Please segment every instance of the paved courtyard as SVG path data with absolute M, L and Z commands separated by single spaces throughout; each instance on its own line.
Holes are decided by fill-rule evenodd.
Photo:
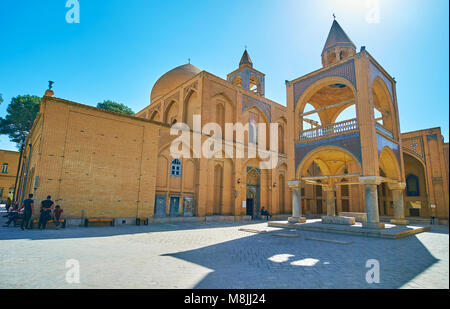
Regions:
M 22 231 L 18 228 L 0 228 L 0 288 L 236 288 L 449 288 L 449 239 L 447 226 L 433 226 L 431 231 L 396 240 L 332 234 L 319 232 L 282 230 L 284 234 L 298 237 L 283 237 L 265 233 L 252 233 L 241 229 L 276 231 L 281 229 L 267 227 L 267 222 L 213 222 L 160 224 L 144 226 L 94 227 L 74 227 L 58 230 L 28 230 Z M 366 283 L 366 262 L 369 258 L 378 260 L 380 268 L 380 283 Z M 66 283 L 66 260 L 77 259 L 80 269 L 80 283 Z M 316 239 L 340 242 L 324 242 Z M 2 226 L 5 218 L 0 219 Z

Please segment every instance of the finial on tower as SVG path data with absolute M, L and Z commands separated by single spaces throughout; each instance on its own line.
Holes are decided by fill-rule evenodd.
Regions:
M 333 14 L 333 19 L 336 20 L 336 17 L 334 13 Z
M 191 58 L 188 58 L 188 64 L 190 64 Z
M 45 92 L 44 96 L 46 96 L 53 97 L 54 95 L 54 94 L 53 90 L 51 90 L 53 85 L 55 82 L 50 80 L 49 82 L 48 80 L 48 88 Z

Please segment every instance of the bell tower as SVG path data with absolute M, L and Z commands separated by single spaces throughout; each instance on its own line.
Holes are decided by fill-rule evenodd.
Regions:
M 356 52 L 356 48 L 352 41 L 349 38 L 336 20 L 333 21 L 333 22 L 321 55 L 322 59 L 322 63 L 323 67 L 327 66 L 340 61 L 348 57 L 353 56 Z
M 243 54 L 239 63 L 239 68 L 232 72 L 227 75 L 227 80 L 235 85 L 240 87 L 246 90 L 252 91 L 260 95 L 260 96 L 264 96 L 265 90 L 265 74 L 262 73 L 253 68 L 253 64 L 246 49 Z

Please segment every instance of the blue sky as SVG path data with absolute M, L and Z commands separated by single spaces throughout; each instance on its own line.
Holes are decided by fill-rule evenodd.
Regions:
M 57 81 L 54 86 L 55 96 L 89 105 L 108 99 L 123 103 L 138 111 L 148 105 L 152 84 L 165 72 L 190 60 L 193 65 L 224 78 L 237 66 L 246 45 L 255 67 L 266 74 L 266 97 L 286 105 L 285 81 L 299 77 L 321 67 L 320 55 L 335 13 L 340 24 L 358 48 L 363 45 L 391 75 L 396 78 L 401 128 L 402 132 L 440 126 L 447 142 L 449 137 L 449 20 L 447 0 L 282 0 L 229 0 L 223 1 L 207 0 L 185 1 L 115 0 L 80 0 L 80 24 L 66 23 L 66 0 L 1 0 L 0 5 L 0 88 L 4 101 L 0 108 L 0 116 L 6 116 L 6 108 L 12 97 L 23 94 L 43 95 L 49 80 Z M 379 3 L 379 23 L 370 23 L 367 18 L 372 11 L 366 3 Z M 15 150 L 15 145 L 5 136 L 0 136 L 0 148 Z

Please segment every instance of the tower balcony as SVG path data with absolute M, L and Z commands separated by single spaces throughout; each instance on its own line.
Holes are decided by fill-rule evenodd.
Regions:
M 310 142 L 315 140 L 337 136 L 347 134 L 352 131 L 358 131 L 358 126 L 357 119 L 353 118 L 345 121 L 338 122 L 328 125 L 318 127 L 302 131 L 300 134 L 299 139 L 300 143 Z

